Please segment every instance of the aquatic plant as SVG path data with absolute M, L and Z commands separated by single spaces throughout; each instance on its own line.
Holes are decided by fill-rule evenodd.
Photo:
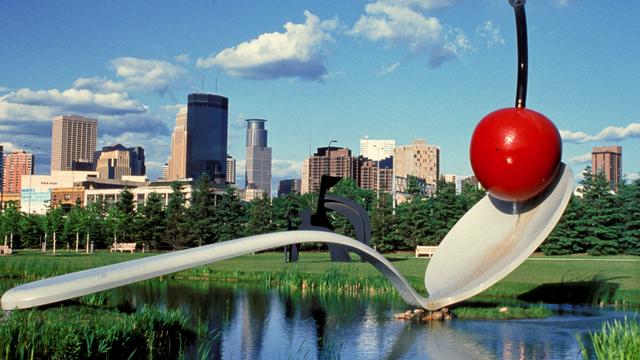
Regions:
M 596 359 L 619 360 L 636 360 L 640 359 L 640 324 L 637 318 L 629 319 L 625 318 L 623 322 L 616 320 L 612 322 L 604 322 L 600 331 L 598 332 L 589 333 L 589 337 L 593 346 L 593 354 L 590 350 L 582 341 L 578 336 L 578 340 L 583 358 L 588 359 L 595 355 Z

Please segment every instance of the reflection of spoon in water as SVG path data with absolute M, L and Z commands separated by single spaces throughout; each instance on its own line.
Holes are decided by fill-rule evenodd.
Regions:
M 425 276 L 425 284 L 430 296 L 426 298 L 419 295 L 397 269 L 383 256 L 362 243 L 343 236 L 323 231 L 293 231 L 260 235 L 102 267 L 55 277 L 18 286 L 5 293 L 0 300 L 2 309 L 7 310 L 43 305 L 97 292 L 245 254 L 302 242 L 321 242 L 344 245 L 371 263 L 389 279 L 405 301 L 412 305 L 432 310 L 466 299 L 486 289 L 501 279 L 523 262 L 542 242 L 551 231 L 561 216 L 571 196 L 573 184 L 572 174 L 564 165 L 560 165 L 551 181 L 542 192 L 531 199 L 516 202 L 503 201 L 487 195 L 466 214 L 451 230 L 445 238 L 428 266 Z M 517 105 L 523 108 L 526 89 L 526 51 L 525 56 L 519 67 Z M 524 0 L 515 7 L 517 21 L 519 11 L 524 21 Z M 518 26 L 519 50 L 522 50 L 520 39 L 523 26 Z
M 428 266 L 425 277 L 425 283 L 430 295 L 428 299 L 419 295 L 397 269 L 383 256 L 366 245 L 348 237 L 323 231 L 289 231 L 254 236 L 106 266 L 55 277 L 18 286 L 6 292 L 0 301 L 3 309 L 27 308 L 56 302 L 101 291 L 250 253 L 302 242 L 320 242 L 344 245 L 371 263 L 389 279 L 404 300 L 411 305 L 433 310 L 463 300 L 480 292 L 494 284 L 513 270 L 529 256 L 547 236 L 559 219 L 571 196 L 573 185 L 573 177 L 567 168 L 563 167 L 552 185 L 531 203 L 531 208 L 526 208 L 516 214 L 511 213 L 511 204 L 495 200 L 488 195 L 472 208 L 453 228 L 445 238 Z

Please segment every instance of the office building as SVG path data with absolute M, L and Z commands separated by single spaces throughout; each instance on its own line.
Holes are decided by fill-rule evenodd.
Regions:
M 171 153 L 168 164 L 168 180 L 175 180 L 187 178 L 198 179 L 204 172 L 208 175 L 211 181 L 221 184 L 225 184 L 226 178 L 227 135 L 228 121 L 228 98 L 218 95 L 199 93 L 188 94 L 188 101 L 187 108 L 179 111 L 176 117 L 176 124 L 172 136 Z
M 327 175 L 353 179 L 357 181 L 358 165 L 357 158 L 351 157 L 351 150 L 347 148 L 335 147 L 324 147 L 318 148 L 315 154 L 304 161 L 302 170 L 301 189 L 302 194 L 310 192 L 318 192 L 320 188 L 321 175 Z
M 94 164 L 94 152 L 96 149 L 97 127 L 97 120 L 76 115 L 63 115 L 54 117 L 52 124 L 51 171 L 65 171 L 80 167 L 85 167 L 82 163 L 87 164 Z
M 2 189 L 3 193 L 17 193 L 21 192 L 22 186 L 22 175 L 32 175 L 34 171 L 34 155 L 23 151 L 11 152 L 4 157 L 3 166 L 3 170 Z
M 271 196 L 271 181 L 272 151 L 267 142 L 267 131 L 265 127 L 266 120 L 262 119 L 247 119 L 246 142 L 245 186 L 246 189 L 262 189 L 267 196 Z
M 380 161 L 386 158 L 388 158 L 394 155 L 395 144 L 396 146 L 395 140 L 377 140 L 369 139 L 366 135 L 365 138 L 360 140 L 360 155 L 371 160 L 376 161 Z
M 301 189 L 301 179 L 285 179 L 279 181 L 277 192 L 278 197 L 284 196 L 290 194 L 299 194 Z
M 604 146 L 602 147 L 593 147 L 592 152 L 592 171 L 594 174 L 603 173 L 609 183 L 611 191 L 617 192 L 620 183 L 622 178 L 622 147 L 618 146 Z
M 58 188 L 73 188 L 75 183 L 85 181 L 92 178 L 96 179 L 98 175 L 97 172 L 71 171 L 52 171 L 50 175 L 23 175 L 21 181 L 22 185 L 21 194 L 21 211 L 28 213 L 45 214 L 51 203 L 53 189 Z
M 95 171 L 97 171 L 101 179 L 115 179 L 120 180 L 124 176 L 144 176 L 146 172 L 144 149 L 139 146 L 127 148 L 120 144 L 103 147 L 101 151 L 96 152 L 97 161 Z
M 227 170 L 226 181 L 229 184 L 235 184 L 236 182 L 236 160 L 231 155 L 227 155 L 226 168 L 227 166 L 226 172 Z
M 4 158 L 3 151 L 3 147 L 4 146 L 0 145 L 0 191 L 2 191 L 3 183 L 3 162 Z M 1 205 L 0 208 L 1 210 Z

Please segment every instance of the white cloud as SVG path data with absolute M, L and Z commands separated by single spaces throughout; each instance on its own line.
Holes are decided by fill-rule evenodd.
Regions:
M 500 28 L 491 21 L 487 20 L 481 25 L 476 28 L 476 33 L 479 38 L 485 43 L 488 48 L 490 48 L 496 45 L 503 45 L 505 42 L 500 33 Z
M 626 174 L 627 179 L 629 182 L 633 181 L 640 180 L 640 173 L 629 173 L 631 174 Z
M 575 132 L 567 130 L 560 130 L 560 134 L 564 142 L 579 143 L 598 141 L 619 141 L 628 138 L 640 137 L 640 123 L 632 123 L 624 127 L 608 126 L 595 135 L 590 135 L 584 132 Z
M 110 62 L 110 66 L 122 81 L 115 81 L 100 77 L 80 78 L 74 82 L 73 87 L 80 89 L 86 89 L 98 92 L 107 93 L 129 91 L 135 91 L 156 92 L 162 94 L 166 93 L 169 89 L 173 82 L 182 78 L 188 73 L 183 67 L 161 60 L 133 58 L 134 57 L 123 57 L 114 59 Z
M 272 159 L 272 174 L 273 178 L 299 178 L 302 166 L 303 161 L 284 160 L 276 159 Z
M 9 88 L 2 86 L 0 86 L 0 93 L 9 92 L 10 90 Z
M 573 0 L 552 0 L 553 5 L 557 7 L 568 7 L 572 1 Z
M 185 63 L 191 62 L 190 61 L 190 56 L 187 54 L 182 54 L 175 56 L 175 58 L 174 58 L 176 62 Z
M 592 157 L 591 153 L 586 153 L 576 156 L 572 157 L 568 160 L 568 164 L 573 166 L 574 165 L 586 164 L 591 162 L 591 157 Z
M 449 60 L 453 59 L 466 50 L 470 49 L 470 45 L 466 37 L 460 30 L 456 29 L 453 40 L 450 40 L 440 21 L 435 17 L 428 17 L 420 11 L 428 10 L 439 7 L 452 5 L 452 1 L 439 1 L 379 0 L 365 6 L 366 15 L 362 15 L 350 31 L 346 33 L 352 36 L 364 38 L 374 42 L 381 42 L 387 46 L 407 46 L 412 53 L 424 52 L 428 54 L 430 67 L 436 67 Z
M 338 25 L 337 19 L 322 21 L 315 15 L 308 11 L 304 11 L 306 19 L 305 24 L 295 24 L 288 21 L 284 26 L 285 32 L 264 33 L 256 38 L 220 52 L 197 60 L 197 66 L 203 68 L 219 67 L 228 75 L 253 79 L 272 79 L 286 77 L 295 77 L 310 80 L 321 80 L 327 72 L 324 61 L 328 45 L 334 41 L 329 32 L 336 29 Z
M 27 88 L 23 88 L 9 93 L 0 98 L 0 104 L 4 102 L 32 106 L 48 108 L 43 111 L 47 113 L 55 112 L 59 113 L 76 112 L 87 114 L 93 114 L 114 115 L 132 113 L 139 113 L 147 111 L 143 105 L 132 98 L 126 93 L 96 93 L 86 89 L 77 89 L 73 88 L 62 91 L 57 89 L 43 90 L 32 90 Z M 24 108 L 19 110 L 30 112 L 34 110 Z M 0 114 L 2 111 L 2 105 L 0 105 Z M 18 110 L 15 106 L 12 110 Z
M 378 75 L 386 75 L 395 72 L 400 65 L 400 63 L 395 63 L 388 66 L 384 66 L 381 70 L 381 71 L 376 74 Z

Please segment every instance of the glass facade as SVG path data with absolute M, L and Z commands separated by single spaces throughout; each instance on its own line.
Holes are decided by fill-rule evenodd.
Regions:
M 207 173 L 211 180 L 224 185 L 226 176 L 227 140 L 228 118 L 228 98 L 218 95 L 195 93 L 188 95 L 187 120 L 187 152 L 186 177 L 196 179 L 200 177 L 203 173 Z

